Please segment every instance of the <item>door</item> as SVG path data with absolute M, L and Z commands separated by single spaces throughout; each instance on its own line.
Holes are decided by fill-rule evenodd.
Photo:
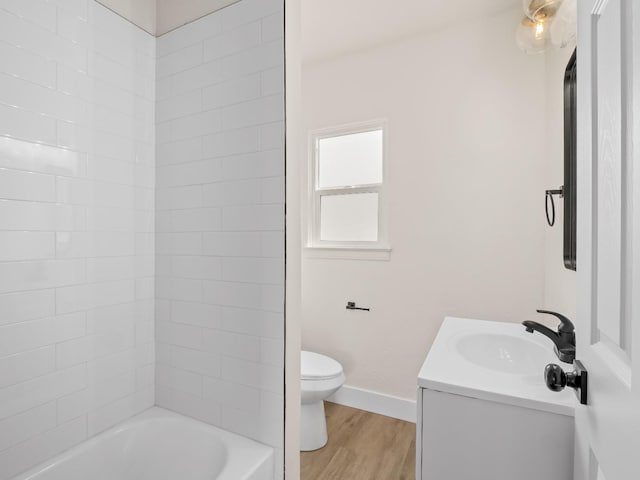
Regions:
M 576 408 L 576 441 L 575 480 L 640 480 L 640 0 L 578 0 L 578 211 L 577 258 L 578 292 L 577 358 L 582 361 L 589 373 L 589 404 Z

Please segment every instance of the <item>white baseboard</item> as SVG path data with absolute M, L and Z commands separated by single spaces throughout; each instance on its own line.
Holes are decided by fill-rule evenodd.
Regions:
M 416 422 L 416 401 L 376 392 L 345 385 L 329 398 L 327 400 L 331 402 L 398 419 L 414 423 Z

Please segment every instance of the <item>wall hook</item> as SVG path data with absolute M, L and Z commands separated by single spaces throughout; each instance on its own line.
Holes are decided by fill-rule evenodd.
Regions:
M 556 216 L 555 211 L 554 195 L 559 195 L 560 199 L 564 197 L 564 186 L 562 186 L 558 189 L 545 191 L 545 210 L 547 222 L 549 226 L 553 227 L 555 223 Z M 551 216 L 549 210 L 549 203 L 551 206 Z

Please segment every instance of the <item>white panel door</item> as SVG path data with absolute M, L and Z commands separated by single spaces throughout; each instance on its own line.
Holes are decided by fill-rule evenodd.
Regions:
M 578 406 L 576 412 L 576 441 L 575 480 L 640 480 L 640 0 L 579 0 L 578 5 L 578 204 L 577 265 L 578 283 L 577 356 L 589 372 L 589 404 Z

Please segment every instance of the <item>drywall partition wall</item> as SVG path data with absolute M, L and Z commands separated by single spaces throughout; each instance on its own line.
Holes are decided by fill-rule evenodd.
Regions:
M 556 189 L 564 183 L 564 71 L 573 51 L 573 47 L 560 50 L 554 50 L 546 53 L 546 143 L 547 153 L 546 158 L 545 189 Z M 545 263 L 544 304 L 545 308 L 565 314 L 571 319 L 575 319 L 577 306 L 576 273 L 564 267 L 563 254 L 563 217 L 564 200 L 555 197 L 556 209 L 556 222 L 554 227 L 545 226 Z
M 4 480 L 150 406 L 154 403 L 153 297 L 154 293 L 154 93 L 155 55 L 153 38 L 93 1 L 2 2 L 0 12 L 0 260 L 0 479 Z
M 284 224 L 283 3 L 279 0 L 245 0 L 160 37 L 157 46 L 157 255 L 156 270 L 157 404 L 282 449 L 283 444 Z
M 285 67 L 286 89 L 286 211 L 286 248 L 285 257 L 286 293 L 285 316 L 286 322 L 285 357 L 285 464 L 286 478 L 295 480 L 300 477 L 300 384 L 298 380 L 300 376 L 301 324 L 301 263 L 302 259 L 301 198 L 302 185 L 299 181 L 301 162 L 295 160 L 305 157 L 305 145 L 302 132 L 301 49 L 301 0 L 287 0 L 285 4 L 285 44 L 286 58 Z
M 417 374 L 444 317 L 448 315 L 516 322 L 533 317 L 543 301 L 544 245 L 543 179 L 546 147 L 537 143 L 546 134 L 544 57 L 528 56 L 518 50 L 512 35 L 521 15 L 518 10 L 454 25 L 446 29 L 316 64 L 303 66 L 304 131 L 380 118 L 388 120 L 389 220 L 391 255 L 389 262 L 304 257 L 302 268 L 303 348 L 331 355 L 344 365 L 347 385 L 414 400 Z M 348 299 L 372 310 L 368 312 L 349 311 L 344 308 Z

